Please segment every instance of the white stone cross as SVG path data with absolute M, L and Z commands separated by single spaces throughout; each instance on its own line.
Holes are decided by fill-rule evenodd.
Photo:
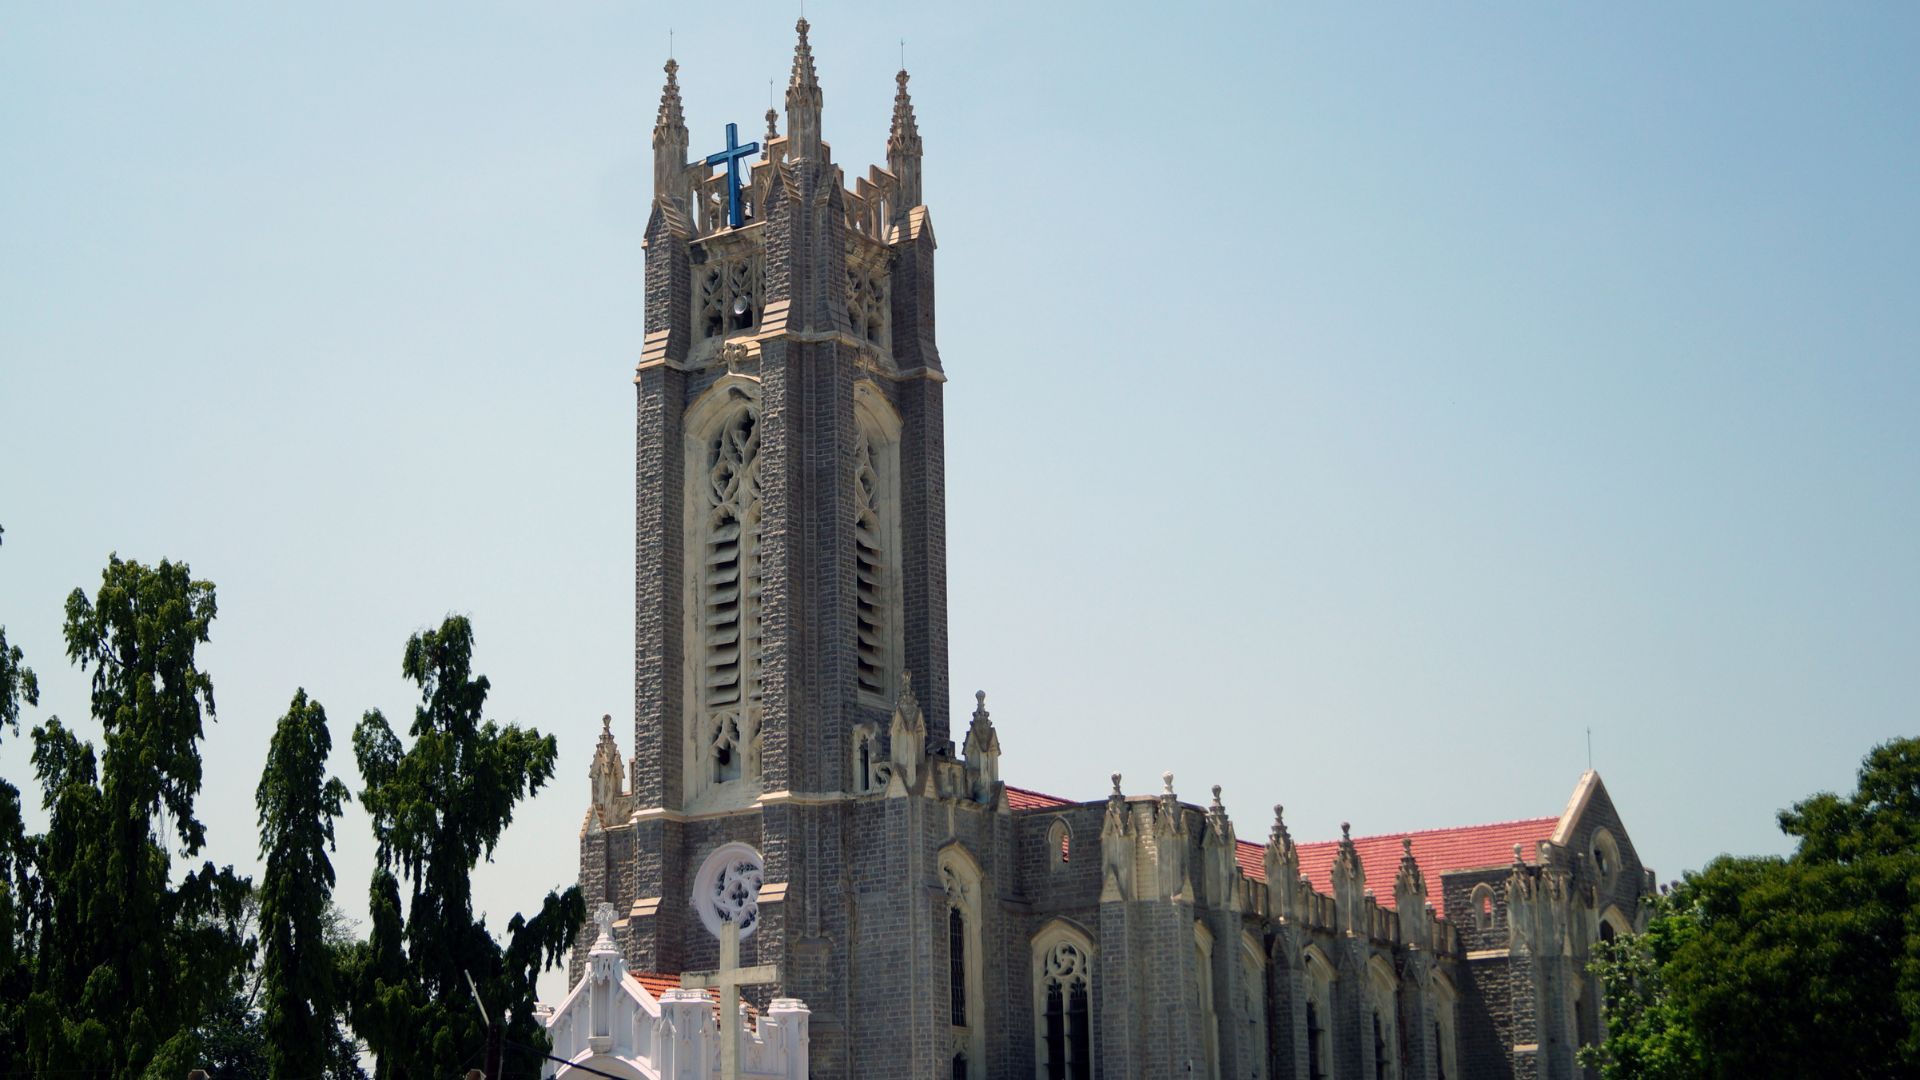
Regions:
M 729 918 L 721 926 L 719 969 L 711 972 L 686 972 L 681 975 L 681 987 L 688 989 L 718 989 L 720 994 L 720 1012 L 723 1029 L 720 1044 L 722 1080 L 741 1080 L 740 1040 L 744 1024 L 740 1006 L 740 989 L 744 986 L 774 984 L 780 981 L 778 965 L 765 964 L 742 968 L 739 964 L 739 923 Z

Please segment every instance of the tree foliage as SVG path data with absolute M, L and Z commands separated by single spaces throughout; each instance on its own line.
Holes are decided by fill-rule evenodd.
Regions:
M 23 893 L 32 886 L 31 847 L 25 834 L 20 790 L 4 778 L 0 778 L 0 1074 L 10 1074 L 24 1066 L 15 1053 L 20 1043 L 21 1004 L 31 990 L 30 942 L 27 938 L 27 904 Z M 38 705 L 38 683 L 19 648 L 8 643 L 4 625 L 0 625 L 0 737 L 17 732 L 21 704 Z
M 1878 1078 L 1920 1075 L 1920 740 L 1903 738 L 1878 747 L 1865 760 L 1854 795 L 1818 794 L 1779 814 L 1781 828 L 1800 842 L 1790 858 L 1721 858 L 1683 880 L 1661 904 L 1645 935 L 1614 948 L 1597 963 L 1606 991 L 1609 1040 L 1593 1057 L 1608 1080 L 1647 1077 L 1669 1078 L 1794 1077 Z
M 322 706 L 297 690 L 287 713 L 278 722 L 256 793 L 261 852 L 266 871 L 259 891 L 263 994 L 261 1029 L 268 1072 L 276 1078 L 321 1076 L 339 1037 L 342 1010 L 339 989 L 340 952 L 328 931 L 335 872 L 327 853 L 334 847 L 334 824 L 349 797 L 345 784 L 325 772 L 332 741 Z
M 174 884 L 169 837 L 189 859 L 201 851 L 206 829 L 193 813 L 202 778 L 198 744 L 214 709 L 212 681 L 195 662 L 216 612 L 213 585 L 193 580 L 186 565 L 163 561 L 153 567 L 112 557 L 94 598 L 76 589 L 66 603 L 65 636 L 69 657 L 92 676 L 91 710 L 103 733 L 101 754 L 54 718 L 34 729 L 33 763 L 50 821 L 45 835 L 34 838 L 24 935 L 33 951 L 33 976 L 22 1019 L 28 1067 L 42 1073 L 85 1071 L 122 1078 L 182 1069 L 195 1058 L 196 1028 L 232 992 L 250 960 L 252 943 L 241 930 L 250 882 L 209 862 Z
M 487 1035 L 466 981 L 470 974 L 493 1015 L 506 1015 L 506 1039 L 521 1044 L 544 1045 L 544 1035 L 533 1015 L 533 979 L 544 966 L 557 964 L 585 918 L 578 888 L 550 894 L 532 920 L 517 915 L 508 923 L 509 943 L 504 951 L 472 911 L 471 872 L 480 859 L 490 857 L 517 804 L 550 780 L 557 748 L 553 738 L 511 724 L 503 728 L 481 717 L 490 682 L 471 671 L 472 629 L 465 617 L 449 616 L 440 628 L 411 637 L 403 657 L 402 674 L 421 688 L 407 748 L 378 711 L 367 712 L 354 734 L 355 755 L 365 786 L 359 797 L 371 820 L 382 867 L 373 880 L 370 899 L 371 935 L 356 959 L 352 1024 L 378 1058 L 378 1077 L 442 1074 L 479 1063 Z M 538 1076 L 539 1058 L 523 1051 L 508 1057 L 508 1075 Z M 411 885 L 403 918 L 400 879 Z

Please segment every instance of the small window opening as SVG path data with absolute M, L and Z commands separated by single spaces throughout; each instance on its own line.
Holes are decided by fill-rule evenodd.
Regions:
M 950 964 L 950 997 L 952 1025 L 962 1027 L 967 1025 L 967 1003 L 965 979 L 966 964 L 965 947 L 965 918 L 958 906 L 949 908 Z
M 1047 849 L 1051 868 L 1058 871 L 1069 862 L 1071 851 L 1071 830 L 1064 819 L 1056 818 L 1050 826 L 1047 836 Z
M 1375 1080 L 1385 1080 L 1388 1076 L 1388 1063 L 1387 1046 L 1379 1014 L 1376 1010 L 1372 1018 L 1372 1024 L 1374 1055 L 1374 1068 Z
M 1306 1008 L 1307 1031 L 1308 1071 L 1310 1080 L 1325 1080 L 1321 1055 L 1323 1032 L 1316 1003 L 1309 1001 Z

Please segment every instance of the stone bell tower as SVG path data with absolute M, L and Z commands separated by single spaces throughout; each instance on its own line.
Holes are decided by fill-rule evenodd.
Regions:
M 785 96 L 786 136 L 769 109 L 766 138 L 692 161 L 675 61 L 669 61 L 652 139 L 654 191 L 645 236 L 645 339 L 637 370 L 635 740 L 629 790 L 610 801 L 597 793 L 583 836 L 581 881 L 590 901 L 615 903 L 619 943 L 635 969 L 667 973 L 714 966 L 715 943 L 694 896 L 711 852 L 741 844 L 759 862 L 756 925 L 742 944 L 743 962 L 780 964 L 784 993 L 812 1004 L 815 1073 L 837 1076 L 847 983 L 849 801 L 884 783 L 897 704 L 916 701 L 927 748 L 949 752 L 942 371 L 934 339 L 933 234 L 921 196 L 921 144 L 904 71 L 900 72 L 885 167 L 848 182 L 822 135 L 823 97 L 803 18 Z M 617 769 L 618 749 L 603 735 L 595 776 Z

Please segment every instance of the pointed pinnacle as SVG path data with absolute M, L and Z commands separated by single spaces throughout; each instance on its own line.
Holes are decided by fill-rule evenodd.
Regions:
M 683 109 L 676 76 L 678 65 L 671 57 L 665 64 L 666 80 L 662 93 L 655 129 L 656 134 L 668 129 L 685 130 Z
M 918 151 L 920 147 L 916 118 L 907 86 L 909 75 L 903 68 L 896 76 L 897 88 L 888 143 L 889 151 Z
M 803 17 L 796 22 L 797 39 L 789 87 L 789 97 L 795 90 L 818 93 L 819 87 L 808 36 L 809 22 Z

